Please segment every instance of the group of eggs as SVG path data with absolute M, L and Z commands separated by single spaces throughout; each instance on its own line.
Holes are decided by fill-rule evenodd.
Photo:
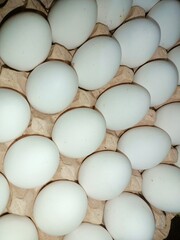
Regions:
M 46 19 L 37 12 L 25 11 L 13 15 L 3 21 L 0 30 L 0 57 L 8 67 L 21 71 L 30 71 L 26 85 L 26 97 L 12 89 L 0 88 L 0 142 L 4 143 L 15 140 L 8 149 L 3 161 L 3 172 L 0 176 L 0 214 L 3 214 L 8 202 L 10 194 L 8 181 L 20 188 L 29 189 L 44 186 L 40 191 L 34 203 L 33 212 L 33 219 L 37 227 L 49 235 L 56 236 L 61 236 L 65 235 L 64 240 L 121 240 L 152 240 L 155 229 L 155 222 L 153 214 L 146 201 L 134 194 L 124 191 L 131 179 L 132 169 L 143 171 L 142 194 L 149 203 L 163 211 L 176 213 L 180 212 L 180 158 L 176 166 L 160 164 L 167 156 L 172 146 L 176 147 L 180 156 L 180 102 L 171 103 L 158 108 L 154 126 L 147 126 L 135 127 L 145 116 L 151 108 L 162 105 L 172 96 L 180 82 L 180 45 L 170 50 L 180 38 L 180 2 L 175 0 L 150 0 L 146 1 L 136 0 L 60 0 L 54 2 Z M 116 74 L 120 65 L 125 65 L 136 70 L 132 84 L 122 84 L 109 88 L 100 95 L 93 108 L 80 107 L 64 111 L 74 100 L 79 87 L 89 91 L 98 89 L 109 83 Z M 0 217 L 0 240 L 38 240 L 38 235 L 35 225 L 28 217 L 11 214 L 5 214 Z M 31 118 L 31 112 L 30 105 L 38 111 L 44 114 L 55 114 L 64 110 L 55 123 L 52 132 L 52 139 L 37 135 L 21 136 L 29 125 Z M 78 173 L 78 183 L 65 180 L 61 180 L 48 183 L 56 172 L 61 161 L 61 155 L 71 158 L 84 158 Z M 87 213 L 88 201 L 87 197 L 106 202 L 104 212 L 104 223 L 106 228 L 88 223 L 82 223 Z M 77 48 L 70 64 L 55 60 L 45 62 L 53 42 L 62 45 L 69 50 Z M 95 152 L 105 139 L 106 129 L 114 131 L 127 130 L 119 139 L 116 152 L 107 150 Z M 96 22 L 100 22 L 108 26 L 113 36 L 99 36 L 88 39 L 94 29 Z M 147 16 L 134 19 L 124 22 L 134 4 L 140 6 L 147 12 Z M 169 49 L 168 59 L 149 61 L 159 46 Z

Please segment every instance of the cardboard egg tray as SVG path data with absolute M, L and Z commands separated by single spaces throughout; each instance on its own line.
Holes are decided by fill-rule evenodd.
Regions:
M 135 69 L 131 69 L 125 66 L 120 66 L 119 70 L 115 77 L 106 85 L 100 89 L 92 91 L 87 91 L 79 89 L 77 94 L 72 104 L 64 110 L 84 106 L 93 108 L 98 97 L 105 90 L 112 86 L 124 83 L 132 83 Z M 29 216 L 33 221 L 32 211 L 34 201 L 41 188 L 30 189 L 22 189 L 10 184 L 11 193 L 8 205 L 4 212 L 5 213 L 10 213 Z M 43 114 L 31 108 L 32 116 L 30 123 L 23 135 L 37 134 L 45 136 L 50 138 L 53 125 L 56 120 L 62 113 L 62 112 L 52 115 Z M 21 72 L 10 69 L 0 60 L 0 87 L 6 87 L 14 89 L 21 93 L 25 96 L 25 85 L 29 72 Z M 15 9 L 20 7 L 24 8 L 37 10 L 47 15 L 48 10 L 54 0 L 43 0 L 39 1 L 35 0 L 9 0 L 0 10 L 0 22 L 10 12 Z M 61 157 L 61 163 L 56 173 L 51 181 L 59 179 L 67 179 L 73 181 L 77 181 L 77 176 L 78 170 L 84 158 L 78 159 L 72 159 L 62 156 Z M 163 212 L 151 206 L 156 222 L 156 229 L 154 237 L 154 240 L 161 240 L 167 237 L 170 229 L 171 220 L 175 215 Z M 84 222 L 88 222 L 96 224 L 103 224 L 103 211 L 105 202 L 91 199 L 88 199 L 88 210 Z M 53 44 L 47 60 L 51 59 L 64 61 L 70 63 L 73 55 L 76 50 L 69 51 L 63 47 L 57 44 Z M 118 138 L 122 135 L 123 131 L 111 131 L 107 130 L 106 137 L 104 141 L 97 151 L 102 150 L 111 150 L 116 151 Z M 125 190 L 131 192 L 141 195 L 141 187 L 142 179 L 140 171 L 133 171 L 130 183 Z M 141 122 L 138 123 L 137 126 L 144 125 L 153 125 L 156 117 L 156 110 L 158 107 L 150 109 L 148 113 Z M 95 27 L 94 31 L 91 36 L 104 35 L 111 35 L 111 34 L 106 26 L 98 23 Z M 0 172 L 3 172 L 3 159 L 8 147 L 15 141 L 11 141 L 4 144 L 0 144 Z M 177 161 L 177 152 L 175 148 L 172 148 L 163 163 L 172 164 Z M 128 19 L 140 16 L 145 16 L 145 13 L 143 9 L 139 7 L 133 7 L 128 18 Z M 162 58 L 163 59 L 167 58 L 167 51 L 159 46 L 152 59 Z M 39 236 L 39 240 L 62 240 L 64 237 L 55 237 L 49 236 L 42 232 L 38 228 Z M 180 86 L 178 86 L 173 96 L 167 101 L 170 102 L 180 101 Z

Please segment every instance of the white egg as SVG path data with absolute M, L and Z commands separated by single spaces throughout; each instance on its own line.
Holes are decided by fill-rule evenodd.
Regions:
M 152 240 L 155 230 L 155 222 L 153 214 L 150 208 L 145 201 L 136 195 L 131 193 L 124 192 L 117 197 L 113 199 L 106 202 L 104 212 L 104 222 L 107 229 L 113 238 L 119 240 L 119 239 L 132 240 Z
M 178 81 L 178 85 L 180 85 L 180 45 L 172 49 L 168 52 L 168 58 L 176 65 L 178 72 L 178 77 L 179 75 Z
M 96 0 L 59 0 L 54 3 L 48 15 L 48 19 L 52 30 L 53 43 L 54 42 L 58 43 L 64 46 L 68 49 L 73 49 L 81 45 L 91 34 L 95 26 L 97 18 L 97 5 Z
M 180 30 L 179 26 L 180 18 L 180 2 L 175 0 L 168 0 L 164 1 L 160 1 L 152 8 L 148 14 L 148 16 L 155 20 L 155 21 L 159 24 L 161 32 L 160 47 L 161 46 L 167 49 L 171 47 L 179 40 L 180 36 Z
M 112 30 L 119 26 L 126 18 L 128 15 L 130 11 L 132 4 L 133 0 L 96 0 L 97 2 L 98 10 L 98 14 L 97 21 L 106 25 L 107 25 L 110 30 Z
M 160 29 L 157 23 L 153 20 L 147 18 L 139 17 L 141 18 L 136 18 L 128 21 L 120 26 L 114 33 L 113 35 L 118 41 L 121 47 L 122 53 L 122 58 L 121 63 L 122 65 L 126 65 L 131 68 L 134 68 L 139 66 L 143 64 L 149 60 L 152 56 L 156 50 L 159 44 L 160 38 Z
M 165 159 L 169 152 L 171 148 L 171 140 L 168 134 L 160 128 L 147 126 L 143 126 L 139 127 L 136 127 L 129 130 L 124 133 L 120 138 L 118 142 L 118 147 L 117 145 L 118 150 L 125 154 L 129 159 L 131 163 L 133 169 L 136 169 L 141 170 L 151 168 L 157 165 Z
M 154 124 L 158 127 L 161 128 L 168 133 L 171 138 L 172 144 L 173 145 L 180 145 L 180 102 L 173 102 L 175 103 L 170 103 L 166 105 L 163 106 L 156 111 L 156 120 Z
M 17 70 L 23 71 L 27 71 L 31 70 L 46 59 L 49 53 L 51 46 L 52 40 L 52 36 L 50 27 L 46 19 L 39 14 L 32 12 L 21 12 L 17 14 L 12 16 L 3 23 L 0 29 L 0 50 L 2 59 L 8 66 Z
M 138 6 L 142 8 L 147 12 L 158 2 L 160 1 L 158 0 L 145 0 L 147 1 L 141 0 L 133 0 L 133 4 L 131 5 L 136 6 Z
M 105 138 L 106 130 L 106 126 L 105 121 L 102 115 L 98 111 L 88 108 L 83 107 L 81 108 L 76 108 L 68 111 L 61 115 L 56 122 L 53 128 L 52 135 L 52 139 L 57 145 L 59 149 L 60 153 L 68 157 L 75 158 L 85 157 L 90 154 L 94 152 L 101 144 Z
M 54 142 L 47 138 L 42 136 L 31 135 L 20 139 L 10 146 L 10 147 L 6 153 L 4 160 L 4 171 L 6 176 L 10 182 L 19 187 L 24 188 L 32 188 L 37 187 L 46 183 L 52 178 L 56 171 L 58 167 L 59 163 L 59 152 L 57 147 Z
M 94 199 L 101 200 L 108 200 L 118 196 L 122 191 L 126 188 L 130 181 L 132 172 L 131 165 L 128 158 L 123 154 L 111 151 L 103 151 L 101 152 L 97 152 L 87 157 L 80 167 L 78 176 L 78 180 L 80 184 L 84 189 L 89 197 Z
M 129 84 L 123 84 L 111 88 L 105 91 L 97 100 L 95 107 L 101 112 L 104 117 L 106 121 L 107 128 L 111 130 L 121 130 L 132 127 L 136 124 L 141 120 L 142 120 L 147 113 L 149 109 L 150 103 L 150 96 L 147 90 L 139 85 Z
M 25 98 L 19 93 L 11 89 L 4 88 L 0 88 L 0 141 L 1 143 L 10 141 L 21 136 L 28 126 L 30 121 L 31 115 L 31 113 L 29 105 Z
M 176 148 L 178 156 L 177 162 L 174 164 L 180 168 L 180 145 L 179 145 L 177 146 L 176 147 Z
M 144 65 L 137 70 L 134 76 L 134 82 L 142 86 L 147 89 L 150 94 L 151 98 L 151 106 L 154 106 L 159 105 L 164 103 L 172 96 L 176 89 L 178 81 L 179 75 L 178 77 L 178 72 L 176 67 L 171 61 L 165 60 L 155 60 L 150 62 L 149 62 Z
M 161 164 L 153 168 L 146 170 L 143 174 L 142 192 L 144 196 L 150 204 L 161 210 L 168 212 L 172 212 L 176 213 L 180 212 L 180 200 L 179 202 L 180 196 L 180 169 L 177 167 L 169 165 L 163 164 Z
M 0 173 L 0 197 L 1 195 L 0 200 L 0 216 L 3 213 L 8 203 L 9 198 L 10 194 L 10 190 L 9 185 L 7 180 L 4 176 L 4 175 Z
M 116 39 L 108 36 L 99 36 L 93 38 L 89 40 L 78 49 L 75 53 L 72 60 L 72 64 L 78 74 L 79 84 L 80 87 L 88 90 L 92 90 L 97 89 L 102 87 L 110 81 L 114 77 L 118 70 L 121 62 L 121 49 L 119 44 Z
M 3 240 L 37 240 L 39 239 L 37 230 L 34 224 L 30 218 L 25 216 L 21 216 L 13 214 L 8 214 L 0 217 L 0 239 Z
M 66 235 L 63 239 L 64 240 L 99 240 L 112 240 L 112 238 L 106 229 L 100 225 L 97 225 L 89 223 L 82 223 L 79 227 L 72 232 Z
M 56 181 L 51 183 L 43 188 L 37 196 L 34 204 L 33 213 L 35 222 L 38 227 L 44 232 L 50 235 L 55 236 L 59 236 L 67 234 L 75 230 L 82 222 L 85 217 L 87 210 L 88 203 L 86 195 L 84 191 L 81 186 L 74 182 L 68 181 Z
M 74 98 L 77 92 L 78 88 L 78 78 L 76 73 L 72 67 L 65 63 L 58 61 L 50 61 L 40 65 L 33 70 L 28 77 L 26 85 L 26 94 L 29 101 L 32 106 L 39 111 L 48 114 L 53 114 L 61 111 L 65 109 L 69 105 L 70 105 Z

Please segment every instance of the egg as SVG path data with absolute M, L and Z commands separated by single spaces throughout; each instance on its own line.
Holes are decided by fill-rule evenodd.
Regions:
M 174 102 L 165 105 L 159 108 L 156 112 L 156 120 L 154 124 L 158 127 L 161 128 L 168 133 L 171 138 L 172 144 L 173 145 L 179 145 L 180 143 L 180 106 L 180 102 Z
M 152 56 L 156 50 L 159 44 L 160 40 L 160 29 L 158 24 L 153 20 L 146 18 L 141 17 L 133 19 L 132 19 L 128 21 L 123 24 L 115 31 L 113 35 L 118 41 L 121 47 L 122 52 L 122 56 L 121 65 L 125 65 L 131 68 L 139 67 L 141 65 L 148 61 Z
M 9 181 L 15 185 L 21 188 L 34 188 L 42 185 L 48 182 L 52 178 L 56 171 L 58 167 L 59 163 L 59 152 L 57 147 L 54 142 L 47 138 L 43 136 L 30 135 L 20 139 L 10 146 L 5 156 L 3 165 L 5 174 Z
M 150 208 L 146 202 L 138 196 L 134 194 L 125 192 L 113 199 L 106 202 L 104 212 L 104 222 L 107 229 L 111 235 L 115 239 L 139 240 L 152 240 L 155 230 L 155 220 L 152 212 Z
M 72 232 L 66 235 L 63 239 L 64 240 L 99 240 L 112 240 L 112 238 L 106 229 L 103 227 L 102 226 L 89 223 L 82 223 L 79 227 Z
M 178 81 L 179 75 L 178 77 L 178 72 L 176 67 L 171 61 L 165 60 L 156 60 L 149 62 L 144 65 L 137 70 L 134 76 L 134 82 L 142 86 L 147 89 L 150 94 L 151 98 L 151 107 L 159 105 L 164 103 L 172 96 L 176 89 Z
M 93 38 L 89 40 L 80 47 L 75 53 L 72 60 L 72 64 L 76 71 L 78 75 L 79 83 L 79 87 L 83 88 L 87 90 L 94 90 L 102 87 L 109 82 L 110 82 L 117 72 L 119 68 L 121 61 L 121 49 L 119 44 L 116 39 L 108 36 L 99 36 Z
M 97 18 L 97 5 L 96 0 L 58 0 L 60 1 L 55 1 L 50 10 L 48 15 L 48 19 L 52 30 L 52 34 L 53 42 L 58 43 L 64 46 L 68 49 L 72 49 L 76 48 L 86 41 L 91 34 L 95 26 Z
M 5 64 L 14 69 L 22 71 L 27 71 L 31 70 L 46 59 L 49 53 L 51 46 L 52 40 L 52 36 L 50 27 L 47 21 L 44 17 L 37 13 L 30 11 L 21 12 L 8 18 L 2 25 L 0 29 L 0 47 L 1 57 Z
M 104 117 L 106 121 L 107 128 L 111 130 L 123 130 L 132 127 L 136 124 L 141 120 L 142 120 L 147 113 L 149 109 L 150 103 L 150 96 L 147 90 L 139 85 L 131 84 L 123 84 L 110 88 L 101 94 L 97 100 L 95 107 L 101 112 Z
M 110 30 L 112 30 L 119 26 L 126 18 L 130 12 L 133 0 L 96 0 L 97 2 L 98 10 L 97 21 L 106 25 L 107 25 Z
M 118 196 L 122 191 L 126 188 L 130 181 L 132 172 L 131 165 L 128 158 L 123 154 L 111 151 L 104 151 L 100 152 L 97 152 L 87 157 L 80 167 L 78 176 L 78 180 L 80 184 L 84 189 L 89 197 L 98 200 L 108 200 Z
M 169 59 L 176 65 L 178 72 L 178 77 L 179 75 L 178 80 L 178 85 L 180 85 L 180 45 L 179 45 L 175 47 L 168 52 L 168 59 Z
M 118 150 L 125 154 L 129 159 L 131 163 L 133 169 L 142 170 L 154 167 L 160 163 L 165 159 L 169 152 L 171 148 L 171 140 L 169 136 L 166 132 L 159 128 L 151 126 L 143 126 L 139 127 L 136 127 L 129 130 L 124 133 L 120 138 L 118 142 L 118 147 L 117 145 Z
M 176 213 L 180 212 L 180 187 L 179 189 L 180 183 L 180 169 L 174 166 L 163 164 L 161 164 L 153 168 L 149 169 L 144 172 L 143 173 L 142 192 L 144 196 L 150 204 L 163 211 Z
M 26 94 L 29 101 L 32 106 L 39 111 L 48 114 L 54 114 L 63 110 L 71 104 L 76 95 L 78 88 L 78 78 L 76 73 L 72 67 L 65 63 L 60 61 L 50 61 L 42 64 L 35 68 L 30 74 L 27 81 L 26 86 Z
M 4 175 L 0 173 L 0 197 L 1 195 L 0 202 L 0 216 L 3 213 L 8 203 L 8 202 L 10 195 L 10 190 L 8 182 Z
M 34 224 L 30 218 L 25 216 L 21 216 L 14 214 L 7 214 L 0 217 L 0 239 L 3 240 L 25 240 L 23 239 L 30 240 L 38 240 L 38 233 L 36 228 Z
M 176 147 L 177 152 L 178 156 L 177 161 L 175 164 L 175 165 L 180 168 L 180 145 L 179 145 L 177 146 Z
M 85 217 L 87 210 L 88 203 L 87 202 L 87 198 L 85 192 L 81 186 L 74 182 L 62 180 L 63 181 L 56 181 L 51 183 L 43 188 L 38 194 L 34 204 L 33 210 L 33 214 L 36 225 L 44 232 L 50 235 L 55 236 L 59 236 L 63 235 L 68 234 L 76 229 L 82 222 Z
M 160 1 L 158 0 L 150 0 L 146 1 L 142 0 L 133 0 L 133 4 L 131 5 L 136 6 L 138 6 L 142 8 L 147 12 L 158 2 Z
M 61 154 L 68 157 L 74 158 L 78 158 L 85 157 L 90 154 L 94 152 L 101 144 L 105 138 L 106 130 L 106 124 L 104 119 L 102 115 L 97 111 L 90 108 L 82 107 L 78 108 L 72 109 L 64 113 L 59 117 L 54 126 L 52 132 L 52 139 L 57 145 Z
M 31 115 L 31 113 L 29 105 L 25 98 L 21 94 L 16 91 L 12 89 L 4 88 L 0 88 L 0 138 L 0 142 L 2 143 L 10 141 L 21 136 L 24 132 L 28 126 L 30 121 Z
M 180 37 L 180 30 L 179 26 L 180 18 L 180 2 L 175 0 L 167 0 L 165 1 L 160 1 L 149 11 L 148 16 L 155 20 L 159 25 L 160 27 L 161 32 L 160 45 L 161 46 L 167 49 L 171 48 L 179 39 Z

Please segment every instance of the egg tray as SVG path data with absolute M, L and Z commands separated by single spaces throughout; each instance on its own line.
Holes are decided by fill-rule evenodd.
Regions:
M 86 91 L 80 88 L 72 104 L 62 112 L 52 115 L 43 114 L 31 108 L 32 117 L 30 123 L 23 136 L 34 134 L 42 135 L 50 138 L 53 126 L 56 120 L 62 113 L 68 109 L 85 106 L 85 107 L 94 108 L 96 100 L 100 94 L 110 87 L 124 83 L 132 83 L 135 69 L 131 69 L 121 65 L 116 75 L 110 82 L 100 89 L 92 91 Z M 30 217 L 33 221 L 32 211 L 35 198 L 42 187 L 31 189 L 24 189 L 16 187 L 9 182 L 11 194 L 7 207 L 3 213 L 11 213 Z M 0 60 L 0 87 L 5 87 L 14 89 L 21 93 L 25 96 L 25 85 L 29 72 L 20 72 L 9 68 Z M 38 11 L 46 15 L 53 1 L 54 0 L 43 0 L 39 1 L 35 0 L 9 0 L 0 10 L 0 22 L 12 11 L 18 8 L 33 9 Z M 84 159 L 72 159 L 61 155 L 61 163 L 57 171 L 51 181 L 62 179 L 65 179 L 77 182 L 77 176 L 80 165 Z M 170 229 L 172 219 L 175 215 L 171 213 L 167 213 L 150 206 L 154 214 L 156 222 L 156 229 L 153 240 L 161 240 L 166 238 Z M 84 222 L 88 222 L 103 225 L 103 219 L 104 201 L 99 201 L 88 198 L 88 210 Z M 57 44 L 53 44 L 47 60 L 61 60 L 70 63 L 76 50 L 69 51 L 65 48 Z M 124 131 L 107 131 L 105 139 L 97 151 L 104 150 L 111 150 L 116 151 L 118 138 L 122 135 Z M 135 193 L 142 196 L 141 188 L 142 182 L 141 172 L 134 170 L 129 184 L 125 191 Z M 160 106 L 155 107 L 157 108 L 151 108 L 148 113 L 141 122 L 139 122 L 136 126 L 148 125 L 153 127 L 156 116 L 156 111 Z M 95 27 L 94 31 L 90 37 L 101 35 L 111 35 L 108 28 L 105 25 L 97 23 Z M 3 159 L 8 148 L 14 141 L 11 141 L 0 145 L 0 172 L 3 172 Z M 177 160 L 177 150 L 172 147 L 167 157 L 163 162 L 169 164 L 174 164 Z M 127 19 L 134 18 L 140 16 L 145 16 L 145 11 L 139 7 L 132 7 L 131 11 Z M 151 59 L 167 59 L 167 52 L 164 48 L 159 47 Z M 39 240 L 63 240 L 63 237 L 53 237 L 41 232 L 38 228 Z M 178 86 L 174 94 L 165 104 L 171 102 L 180 101 L 180 86 Z

